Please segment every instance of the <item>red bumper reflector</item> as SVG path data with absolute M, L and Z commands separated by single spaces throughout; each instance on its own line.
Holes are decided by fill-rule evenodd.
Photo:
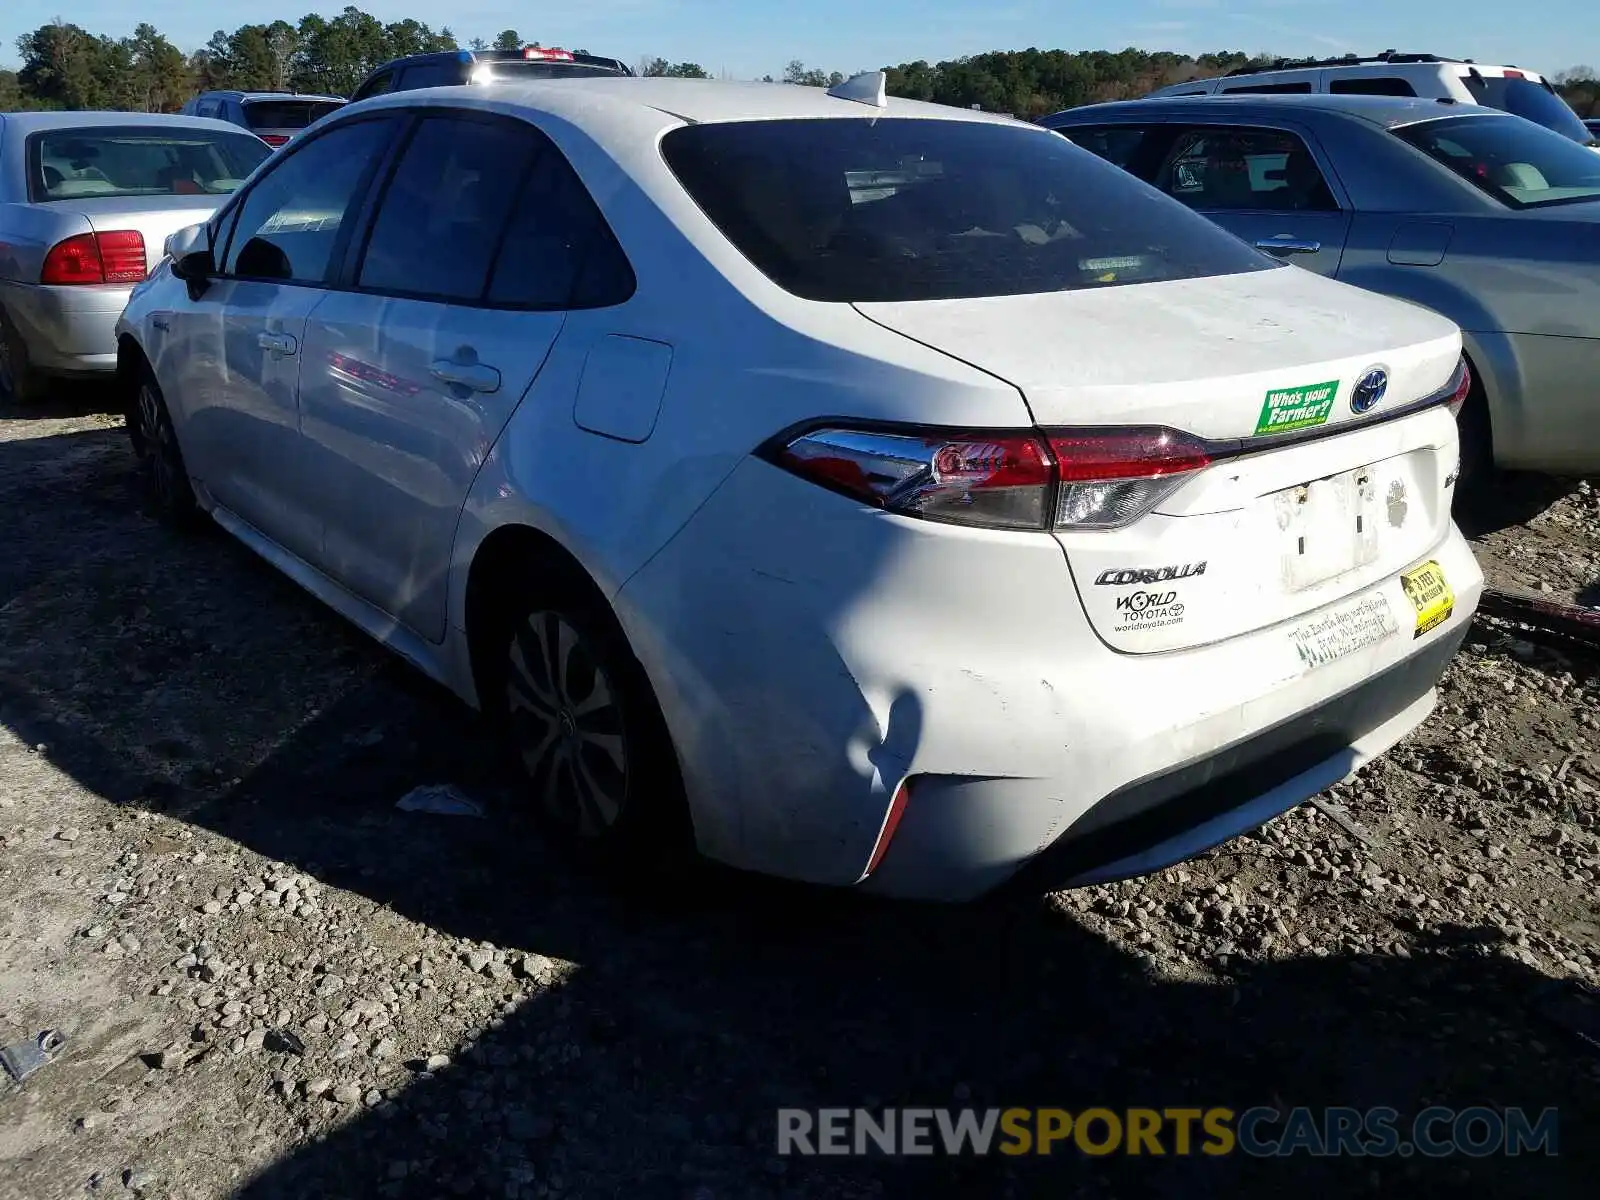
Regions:
M 869 876 L 877 869 L 887 851 L 902 817 L 910 794 L 909 778 L 901 781 L 893 796 L 883 825 L 863 876 Z

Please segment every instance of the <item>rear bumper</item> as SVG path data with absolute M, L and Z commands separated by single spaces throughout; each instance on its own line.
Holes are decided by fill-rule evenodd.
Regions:
M 1458 645 L 1482 592 L 1482 573 L 1454 526 L 1423 556 L 1439 561 L 1457 596 L 1452 617 L 1418 638 L 1408 623 L 1378 642 L 1312 669 L 1300 660 L 1286 623 L 1198 648 L 1137 656 L 1111 650 L 1090 629 L 1059 545 L 1046 535 L 1009 534 L 864 513 L 838 497 L 759 462 L 743 464 L 679 534 L 615 597 L 619 616 L 657 691 L 679 754 L 700 849 L 709 856 L 746 869 L 908 898 L 960 901 L 994 890 L 1038 860 L 1033 886 L 1052 887 L 1150 870 L 1262 823 L 1344 777 L 1427 717 L 1434 683 Z M 1383 596 L 1398 618 L 1411 609 L 1395 576 L 1350 597 Z M 878 865 L 868 874 L 898 786 L 909 779 L 908 796 Z
M 127 302 L 133 286 L 65 287 L 0 282 L 0 301 L 26 346 L 30 365 L 37 370 L 51 374 L 96 376 L 116 370 L 115 324 Z
M 1282 723 L 1222 750 L 1126 785 L 1092 807 L 1059 838 L 1009 881 L 1008 887 L 1035 892 L 1107 882 L 1144 874 L 1181 862 L 1260 826 L 1342 780 L 1384 752 L 1428 717 L 1436 702 L 1435 683 L 1463 642 L 1467 629 L 1465 623 L 1384 672 Z

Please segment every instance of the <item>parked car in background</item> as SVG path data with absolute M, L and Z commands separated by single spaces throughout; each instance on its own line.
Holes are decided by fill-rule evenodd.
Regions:
M 595 851 L 666 855 L 680 835 L 714 859 L 791 878 L 907 896 L 962 900 L 1028 871 L 1029 889 L 1140 875 L 1255 827 L 1348 775 L 1423 720 L 1477 602 L 1483 578 L 1449 515 L 1465 369 L 1458 330 L 1439 315 L 1290 268 L 1048 131 L 1006 118 L 887 98 L 878 71 L 831 89 L 605 77 L 379 96 L 334 114 L 280 153 L 132 297 L 118 329 L 132 436 L 157 507 L 179 522 L 203 511 L 306 588 L 489 715 L 515 748 L 532 808 Z
M 1252 244 L 1316 273 L 1425 305 L 1453 319 L 1462 329 L 1476 384 L 1463 416 L 1464 470 L 1481 475 L 1492 465 L 1568 474 L 1600 474 L 1600 420 L 1596 420 L 1595 369 L 1600 360 L 1600 157 L 1547 129 L 1493 109 L 1428 101 L 1352 96 L 1251 96 L 1222 99 L 1150 99 L 1082 107 L 1046 117 L 1041 122 L 1204 214 Z
M 260 139 L 232 125 L 200 118 L 117 112 L 0 112 L 0 405 L 34 399 L 48 376 L 105 376 L 114 370 L 116 358 L 113 328 L 131 290 L 162 257 L 166 236 L 209 215 L 273 151 Z
M 271 146 L 282 146 L 317 120 L 343 106 L 347 101 L 341 97 L 278 92 L 250 92 L 223 90 L 202 93 L 187 103 L 181 111 L 185 114 L 224 120 L 249 130 Z
M 1281 60 L 1265 65 L 1237 69 L 1224 76 L 1172 85 L 1150 93 L 1151 98 L 1199 95 L 1288 94 L 1375 95 L 1406 98 L 1437 99 L 1495 108 L 1533 121 L 1583 144 L 1600 148 L 1600 141 L 1541 74 L 1512 66 L 1492 65 L 1428 54 L 1390 52 L 1366 58 L 1350 56 L 1317 60 Z
M 554 48 L 528 47 L 517 50 L 447 51 L 413 55 L 387 62 L 372 72 L 351 95 L 352 102 L 385 93 L 433 87 L 553 78 L 590 78 L 598 76 L 632 76 L 632 70 L 620 60 Z

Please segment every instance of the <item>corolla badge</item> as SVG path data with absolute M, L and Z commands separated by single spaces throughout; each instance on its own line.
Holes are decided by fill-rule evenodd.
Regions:
M 1388 384 L 1388 374 L 1382 367 L 1373 367 L 1364 373 L 1357 381 L 1351 393 L 1350 406 L 1352 412 L 1359 415 L 1369 412 L 1377 406 L 1385 396 Z

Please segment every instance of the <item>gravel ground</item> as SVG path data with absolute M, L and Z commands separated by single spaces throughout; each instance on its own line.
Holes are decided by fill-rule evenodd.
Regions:
M 1600 656 L 1563 657 L 1483 622 L 1447 676 L 1439 714 L 1393 753 L 1332 795 L 1360 834 L 1309 806 L 1196 862 L 1144 881 L 956 910 L 887 904 L 722 876 L 689 894 L 623 893 L 554 859 L 523 824 L 470 716 L 220 534 L 170 535 L 130 504 L 130 458 L 120 423 L 91 413 L 0 424 L 0 753 L 0 1042 L 56 1027 L 70 1038 L 62 1055 L 0 1101 L 0 1197 L 483 1197 L 791 1198 L 1286 1194 L 1592 1195 L 1600 1051 L 1574 1034 L 1587 1016 L 1561 1007 L 1565 981 L 1599 982 Z M 777 1105 L 1249 1106 L 1253 1104 L 1559 1107 L 1562 1151 L 1556 1158 L 1282 1159 L 784 1160 L 773 1154 Z M 1600 502 L 1586 489 L 1557 500 L 1527 527 L 1484 535 L 1485 563 L 1504 584 L 1577 596 L 1600 579 Z M 448 781 L 491 805 L 485 820 L 396 811 L 408 788 Z

